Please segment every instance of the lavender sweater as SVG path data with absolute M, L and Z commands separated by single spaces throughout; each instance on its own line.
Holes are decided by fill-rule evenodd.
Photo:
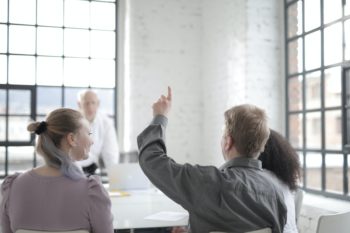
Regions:
M 3 198 L 0 211 L 0 222 L 3 233 L 13 233 L 19 229 L 62 231 L 84 229 L 94 233 L 113 233 L 113 224 L 111 210 L 111 203 L 108 194 L 98 179 L 93 176 L 75 181 L 64 176 L 54 177 L 40 176 L 32 170 L 21 174 L 17 174 L 7 177 L 2 184 L 2 194 Z

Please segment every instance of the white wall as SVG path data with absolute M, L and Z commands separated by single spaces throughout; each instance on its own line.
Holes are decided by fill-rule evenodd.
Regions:
M 223 122 L 223 112 L 228 108 L 241 103 L 252 103 L 267 109 L 272 127 L 281 130 L 283 126 L 283 62 L 282 46 L 283 34 L 280 25 L 283 21 L 279 0 L 255 0 L 150 0 L 146 1 L 124 0 L 125 9 L 127 13 L 124 35 L 127 43 L 121 77 L 124 81 L 123 86 L 125 106 L 122 110 L 124 120 L 121 125 L 124 129 L 122 150 L 137 149 L 136 137 L 151 119 L 151 106 L 161 93 L 165 93 L 167 85 L 173 86 L 174 98 L 173 109 L 169 119 L 167 138 L 169 155 L 181 162 L 188 161 L 194 163 L 220 165 L 222 162 L 220 144 Z

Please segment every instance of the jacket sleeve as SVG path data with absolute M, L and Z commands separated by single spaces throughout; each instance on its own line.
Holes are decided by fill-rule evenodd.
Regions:
M 200 202 L 208 184 L 219 178 L 215 176 L 217 169 L 214 167 L 210 167 L 186 164 L 182 165 L 177 163 L 167 156 L 167 151 L 165 143 L 165 129 L 167 122 L 167 118 L 161 115 L 157 115 L 153 120 L 151 124 L 138 136 L 139 158 L 140 165 L 146 175 L 152 183 L 173 200 L 188 210 L 193 210 L 197 206 L 196 203 Z

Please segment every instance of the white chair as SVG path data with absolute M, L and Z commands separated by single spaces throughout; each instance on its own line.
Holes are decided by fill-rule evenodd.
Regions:
M 350 229 L 350 212 L 347 212 L 343 213 L 330 215 L 326 215 L 320 216 L 319 221 L 318 219 L 318 224 L 316 233 L 328 233 L 332 232 L 341 233 L 349 233 Z
M 258 230 L 247 232 L 244 233 L 272 233 L 272 232 L 271 228 L 266 228 Z M 212 232 L 209 233 L 230 233 L 228 232 L 223 232 L 216 231 Z
M 298 188 L 295 193 L 294 199 L 295 205 L 295 213 L 296 223 L 298 223 L 298 219 L 301 211 L 303 201 L 304 193 L 305 193 L 303 189 Z
M 88 231 L 84 230 L 68 231 L 44 231 L 28 230 L 20 229 L 15 232 L 17 233 L 89 233 Z

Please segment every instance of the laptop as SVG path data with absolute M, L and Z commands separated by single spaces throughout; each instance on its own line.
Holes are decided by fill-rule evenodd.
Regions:
M 107 169 L 109 182 L 109 191 L 127 190 L 148 189 L 151 187 L 151 183 L 142 170 L 138 163 L 125 163 L 121 164 L 116 164 L 111 167 Z

